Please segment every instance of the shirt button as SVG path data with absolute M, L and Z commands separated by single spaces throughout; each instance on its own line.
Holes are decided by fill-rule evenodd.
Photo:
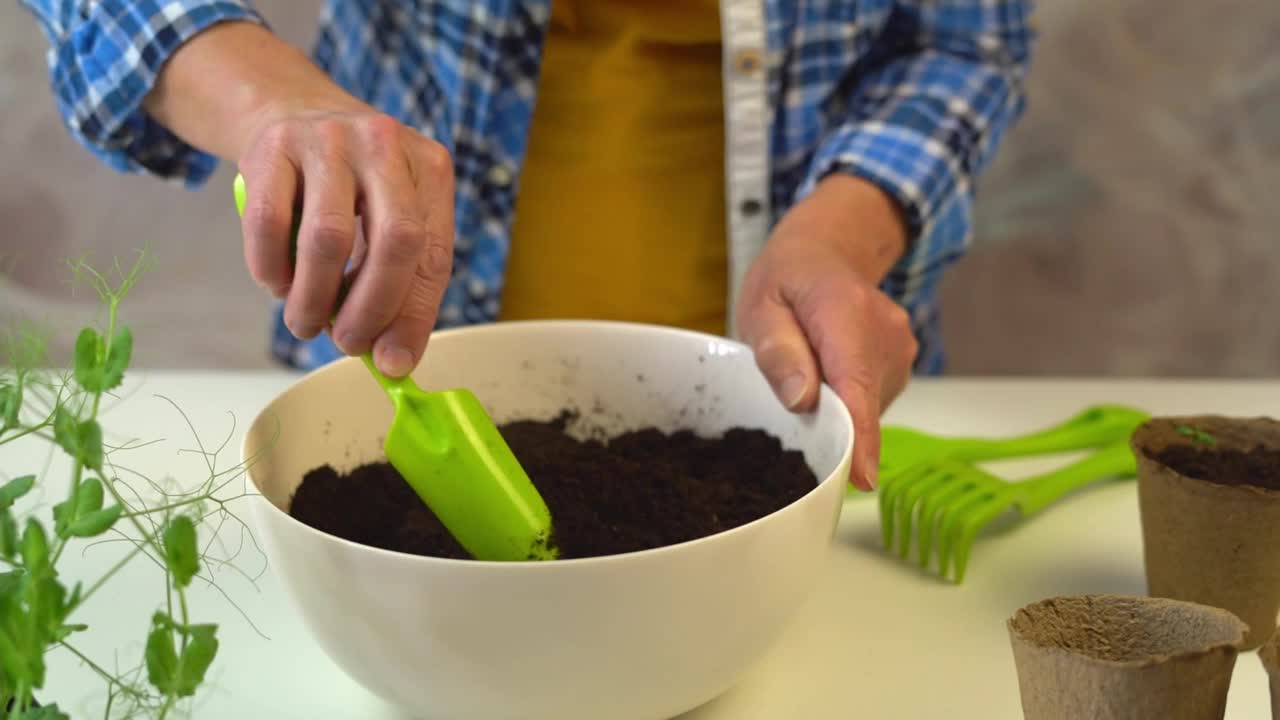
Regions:
M 763 64 L 760 51 L 752 48 L 740 50 L 734 55 L 733 66 L 737 74 L 750 76 L 754 75 L 759 71 Z
M 492 166 L 488 172 L 488 179 L 494 186 L 505 187 L 510 185 L 513 180 L 513 172 L 507 164 L 503 163 Z

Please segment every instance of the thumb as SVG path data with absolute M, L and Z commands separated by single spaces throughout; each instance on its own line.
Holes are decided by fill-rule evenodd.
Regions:
M 744 339 L 752 348 L 756 364 L 767 379 L 775 394 L 785 407 L 793 411 L 805 411 L 811 409 L 816 401 L 820 380 L 817 362 L 807 340 L 790 307 L 780 300 L 770 298 L 759 302 L 743 323 Z

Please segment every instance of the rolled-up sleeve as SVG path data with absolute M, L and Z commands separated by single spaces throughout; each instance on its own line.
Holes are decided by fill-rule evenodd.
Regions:
M 47 57 L 52 88 L 60 115 L 72 136 L 109 166 L 121 172 L 148 174 L 196 187 L 203 183 L 216 167 L 217 159 L 186 143 L 144 113 L 141 105 L 166 61 L 185 41 L 217 23 L 236 20 L 266 24 L 249 2 L 233 0 L 21 0 L 39 22 L 50 45 Z
M 994 0 L 902 0 L 894 4 L 885 28 L 851 88 L 846 120 L 829 132 L 815 155 L 801 195 L 827 174 L 842 171 L 866 178 L 893 196 L 904 210 L 909 239 L 907 252 L 886 280 L 907 296 L 950 260 L 961 256 L 971 241 L 974 179 L 991 160 L 998 144 L 1025 107 L 1024 82 L 1034 37 L 1029 2 Z

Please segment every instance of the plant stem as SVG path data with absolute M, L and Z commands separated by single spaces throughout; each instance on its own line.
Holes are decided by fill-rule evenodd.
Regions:
M 184 589 L 178 586 L 177 593 L 179 600 L 183 628 L 189 628 L 190 624 L 187 601 Z M 187 642 L 186 634 L 183 634 L 182 648 L 185 650 Z
M 166 505 L 149 508 L 142 510 L 123 513 L 121 517 L 142 517 L 152 514 L 181 508 L 201 502 L 214 499 L 211 495 L 205 494 L 196 497 L 174 502 Z
M 108 683 L 108 688 L 115 687 L 125 694 L 137 698 L 145 697 L 145 694 L 130 686 L 119 678 L 112 674 L 75 647 L 63 641 L 58 644 L 71 653 Z
M 42 429 L 47 426 L 47 422 L 46 422 L 28 427 L 13 435 L 0 439 L 0 446 L 4 445 L 31 434 L 39 432 Z
M 150 544 L 160 558 L 165 556 L 154 536 L 144 528 L 136 515 L 131 513 L 127 516 L 144 541 Z M 110 304 L 108 331 L 105 343 L 106 352 L 109 353 L 117 318 L 118 298 L 112 296 Z M 123 508 L 130 507 L 115 487 L 115 481 L 109 481 L 103 483 L 114 499 Z M 94 397 L 92 417 L 96 418 L 98 411 L 101 393 L 95 393 Z M 73 502 L 78 488 L 79 478 L 77 473 L 71 497 Z
M 83 468 L 82 461 L 76 458 L 73 465 L 73 473 L 72 488 L 68 500 L 72 509 L 76 508 L 77 504 L 75 500 L 77 493 Z M 59 538 L 52 554 L 51 566 L 56 566 L 65 548 L 69 543 L 69 538 Z M 68 520 L 68 524 L 76 519 L 74 517 Z
M 83 471 L 83 461 L 77 457 L 73 462 L 72 480 L 68 499 L 71 504 L 73 510 L 76 504 L 75 501 L 80 484 Z M 68 518 L 68 522 L 74 521 L 76 518 Z
M 183 588 L 175 584 L 174 589 L 178 597 L 181 621 L 181 625 L 184 631 L 178 633 L 180 638 L 180 648 L 178 652 L 178 660 L 174 672 L 174 677 L 181 677 L 188 641 L 188 635 L 186 629 L 190 627 L 190 623 L 187 600 Z M 165 704 L 160 713 L 159 720 L 163 720 L 176 701 L 176 694 L 171 692 L 167 699 Z
M 173 617 L 173 604 L 172 599 L 173 589 L 172 576 L 171 572 L 166 572 L 165 578 L 166 594 L 166 613 L 170 619 Z
M 108 326 L 103 345 L 103 357 L 109 357 L 113 341 L 114 333 L 118 317 L 118 298 L 112 297 L 109 304 L 108 321 Z M 69 498 L 72 508 L 76 508 L 76 499 L 83 475 L 83 462 L 81 458 L 76 458 L 74 463 Z M 92 403 L 89 415 L 85 420 L 91 421 L 96 420 L 100 410 L 102 392 L 100 389 L 91 393 Z M 71 521 L 78 519 L 72 516 Z
M 113 684 L 119 684 L 117 679 L 107 671 L 75 647 L 64 641 L 62 641 L 58 644 L 74 655 L 82 662 L 106 681 Z
M 108 317 L 108 326 L 103 345 L 103 356 L 109 358 L 118 314 L 118 300 L 113 297 L 110 302 Z M 71 490 L 69 497 L 74 504 L 82 480 L 83 464 L 81 460 L 77 458 L 74 465 L 72 476 Z M 92 398 L 92 405 L 88 420 L 96 420 L 99 413 L 102 394 L 101 390 L 91 392 Z
M 114 575 L 139 554 L 143 552 L 142 546 L 136 543 L 128 554 L 114 565 L 81 595 L 80 601 L 80 605 L 85 604 L 92 595 L 97 591 Z
M 30 690 L 25 681 L 17 683 L 17 690 L 14 696 L 9 713 L 9 717 L 15 720 L 25 714 L 26 706 L 29 701 L 29 694 Z
M 157 552 L 157 556 L 163 562 L 164 554 L 163 550 L 156 540 L 155 536 L 143 527 L 136 514 L 125 513 L 122 517 L 127 517 L 141 536 L 141 541 L 150 545 L 153 550 Z M 115 502 L 119 504 L 123 507 L 130 507 L 116 488 L 114 480 L 103 483 Z

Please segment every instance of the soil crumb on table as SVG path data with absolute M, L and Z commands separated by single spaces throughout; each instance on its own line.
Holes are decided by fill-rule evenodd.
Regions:
M 667 435 L 653 428 L 630 432 L 607 441 L 575 439 L 566 433 L 569 414 L 550 421 L 519 421 L 500 426 L 500 431 L 546 501 L 552 514 L 562 558 L 599 556 L 655 548 L 702 537 L 746 524 L 788 505 L 812 490 L 818 481 L 800 452 L 785 450 L 778 439 L 760 430 L 734 428 L 719 438 L 702 438 L 686 430 Z M 415 554 L 452 558 L 470 558 L 388 462 L 363 464 L 345 475 L 326 465 L 308 472 L 292 499 L 290 513 L 295 518 L 326 533 L 371 546 Z

